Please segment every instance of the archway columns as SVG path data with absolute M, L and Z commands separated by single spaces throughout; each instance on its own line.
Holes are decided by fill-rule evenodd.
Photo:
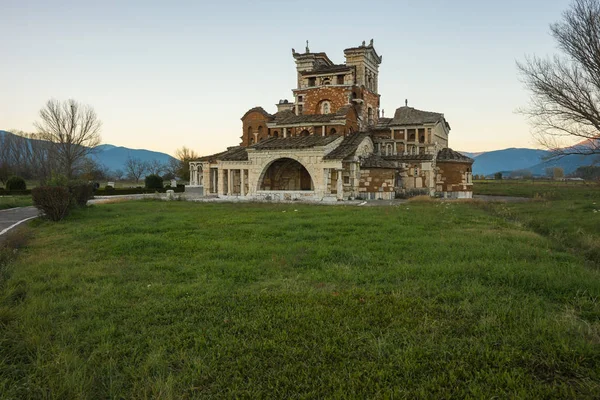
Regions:
M 338 200 L 343 200 L 343 168 L 342 170 L 341 168 L 336 170 L 337 172 L 337 183 L 336 181 L 337 196 L 336 196 Z

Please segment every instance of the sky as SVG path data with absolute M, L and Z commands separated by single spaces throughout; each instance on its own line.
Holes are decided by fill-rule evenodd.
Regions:
M 239 144 L 242 131 L 241 117 L 248 109 L 259 105 L 274 114 L 279 99 L 292 99 L 297 75 L 291 48 L 303 53 L 307 39 L 312 52 L 326 52 L 335 63 L 344 63 L 343 50 L 373 39 L 376 51 L 384 57 L 378 74 L 382 108 L 388 117 L 408 99 L 410 107 L 443 113 L 451 126 L 449 145 L 456 150 L 475 152 L 515 147 L 536 147 L 527 119 L 515 111 L 528 104 L 529 94 L 519 80 L 516 63 L 527 55 L 549 56 L 558 52 L 549 31 L 549 24 L 558 21 L 570 0 L 482 0 L 296 1 L 274 0 L 122 1 L 0 0 L 1 32 L 0 43 L 0 129 L 33 132 L 40 110 L 49 99 L 73 99 L 93 107 L 102 122 L 102 143 L 164 152 L 172 155 L 183 145 L 205 156 Z

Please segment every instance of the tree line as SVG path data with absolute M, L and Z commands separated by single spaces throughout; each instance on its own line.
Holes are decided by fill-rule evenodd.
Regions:
M 38 181 L 43 185 L 56 176 L 61 176 L 68 180 L 79 179 L 90 181 L 131 179 L 137 182 L 143 177 L 150 174 L 158 175 L 166 179 L 180 178 L 185 181 L 189 180 L 189 161 L 198 157 L 194 151 L 186 147 L 176 150 L 176 158 L 164 163 L 157 160 L 145 161 L 131 156 L 127 159 L 122 169 L 110 170 L 93 158 L 94 150 L 101 142 L 100 132 L 102 124 L 92 107 L 81 104 L 74 100 L 61 101 L 49 100 L 39 113 L 40 119 L 34 124 L 37 129 L 35 133 L 24 132 L 20 130 L 12 130 L 7 134 L 0 135 L 0 181 L 3 186 L 11 176 L 19 176 L 25 179 Z

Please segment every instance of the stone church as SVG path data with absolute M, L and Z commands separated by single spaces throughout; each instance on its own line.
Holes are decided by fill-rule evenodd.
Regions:
M 240 145 L 190 162 L 190 183 L 185 190 L 204 196 L 241 197 L 250 199 L 336 201 L 351 199 L 392 199 L 396 197 L 420 194 L 450 198 L 470 198 L 472 194 L 472 160 L 448 148 L 450 125 L 443 114 L 415 109 L 406 104 L 395 111 L 393 117 L 385 118 L 380 112 L 380 99 L 378 83 L 379 67 L 383 58 L 376 52 L 372 41 L 344 50 L 345 64 L 334 64 L 324 52 L 312 53 L 307 46 L 303 54 L 292 49 L 297 71 L 297 81 L 293 101 L 279 100 L 275 113 L 270 113 L 261 107 L 250 108 L 242 117 L 242 133 Z

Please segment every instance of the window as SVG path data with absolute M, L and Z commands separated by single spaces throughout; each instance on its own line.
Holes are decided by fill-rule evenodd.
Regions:
M 248 136 L 251 137 L 252 135 L 252 129 L 249 125 L 248 130 Z
M 408 136 L 408 140 L 411 141 L 415 141 L 416 130 L 414 129 L 409 129 L 407 130 Z
M 422 143 L 426 142 L 425 141 L 425 129 L 423 128 L 419 129 L 418 130 L 419 142 Z
M 328 78 L 324 78 L 322 81 L 322 85 L 330 85 L 331 83 L 330 79 Z
M 330 109 L 330 105 L 329 101 L 323 101 L 321 105 L 321 113 L 324 114 L 328 114 L 332 111 Z
M 254 144 L 255 142 L 254 138 L 252 136 L 249 141 L 250 145 Z
M 278 138 L 279 136 L 279 135 L 278 131 L 274 131 L 273 136 L 274 138 Z
M 343 85 L 344 83 L 344 75 L 338 75 L 337 78 L 337 84 L 339 85 Z
M 308 79 L 308 85 L 309 87 L 313 87 L 316 86 L 316 78 L 314 77 L 312 77 Z
M 331 128 L 330 132 L 328 133 L 331 135 L 335 135 L 337 133 L 335 128 Z
M 415 177 L 418 176 L 418 167 L 415 167 L 414 170 L 414 175 Z
M 344 176 L 343 179 L 343 183 L 347 185 L 351 184 L 350 183 L 350 177 L 348 176 Z
M 373 108 L 369 107 L 368 110 L 368 125 L 373 125 L 374 122 L 373 117 Z
M 298 105 L 298 115 L 302 115 L 303 113 L 303 105 Z
M 303 97 L 304 96 L 300 95 L 298 97 L 298 102 L 301 102 L 299 103 L 303 102 Z
M 262 134 L 263 128 L 264 127 L 260 126 L 258 128 L 258 133 L 259 135 Z
M 309 136 L 310 134 L 311 133 L 307 130 L 303 130 L 302 132 L 301 130 L 300 136 L 305 137 L 305 136 Z

